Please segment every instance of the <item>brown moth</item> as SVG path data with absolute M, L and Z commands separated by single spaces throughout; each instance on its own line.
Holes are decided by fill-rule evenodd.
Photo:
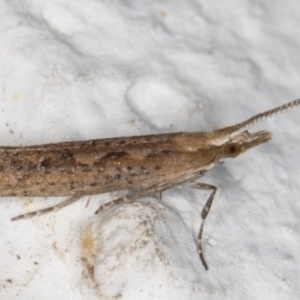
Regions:
M 96 213 L 110 206 L 160 192 L 186 182 L 191 182 L 201 177 L 218 162 L 224 159 L 235 157 L 251 148 L 271 140 L 271 133 L 267 131 L 260 131 L 252 134 L 247 130 L 260 121 L 300 104 L 299 99 L 254 116 L 242 123 L 209 132 L 187 132 L 90 140 L 21 147 L 0 147 L 0 196 L 37 197 L 60 196 L 72 196 L 60 204 L 34 212 L 23 214 L 12 219 L 16 220 L 27 218 L 57 210 L 74 202 L 83 196 L 115 191 L 126 190 L 125 196 L 111 201 L 100 206 Z M 207 271 L 208 267 L 202 251 L 202 239 L 204 224 L 211 207 L 217 188 L 212 185 L 201 183 L 195 183 L 195 187 L 213 190 L 201 213 L 202 219 L 197 242 L 200 258 Z

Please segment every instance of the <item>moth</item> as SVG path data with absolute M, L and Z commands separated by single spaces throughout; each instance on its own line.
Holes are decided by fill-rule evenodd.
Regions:
M 217 163 L 225 159 L 235 157 L 254 147 L 269 141 L 272 135 L 267 131 L 259 131 L 251 134 L 248 130 L 257 123 L 278 113 L 299 105 L 299 99 L 256 115 L 245 121 L 235 125 L 207 132 L 185 132 L 104 139 L 68 142 L 40 145 L 21 147 L 0 147 L 0 196 L 34 197 L 69 196 L 69 198 L 58 205 L 14 217 L 12 221 L 27 218 L 57 210 L 70 204 L 79 199 L 83 196 L 115 191 L 126 191 L 123 197 L 118 198 L 100 206 L 96 213 L 111 206 L 163 191 L 186 182 L 194 182 L 194 187 L 208 189 L 211 193 L 201 213 L 202 219 L 197 241 L 197 246 L 200 258 L 207 271 L 208 266 L 202 250 L 202 240 L 204 224 L 212 205 L 217 188 L 213 185 L 195 182 L 195 180 L 201 177 Z

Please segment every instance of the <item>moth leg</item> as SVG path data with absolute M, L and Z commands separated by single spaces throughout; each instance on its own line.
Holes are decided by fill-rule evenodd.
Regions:
M 157 193 L 161 193 L 166 190 L 173 187 L 186 182 L 190 182 L 200 177 L 199 175 L 203 176 L 204 173 L 196 173 L 189 176 L 179 177 L 175 179 L 171 182 L 170 181 L 161 183 L 150 187 L 147 189 L 141 190 L 130 195 L 125 197 L 118 198 L 103 204 L 96 210 L 95 214 L 98 214 L 99 212 L 112 206 L 118 204 L 131 201 L 138 198 L 146 196 L 150 194 Z M 207 217 L 213 202 L 217 188 L 216 186 L 208 184 L 203 183 L 193 182 L 191 187 L 200 189 L 204 189 L 213 190 L 209 197 L 201 213 L 202 221 L 198 235 L 197 242 L 197 246 L 200 259 L 206 270 L 208 270 L 208 265 L 206 261 L 205 257 L 203 253 L 202 240 L 204 225 L 205 221 Z
M 101 211 L 106 209 L 114 205 L 115 205 L 126 202 L 132 200 L 129 198 L 125 197 L 122 197 L 115 199 L 101 205 L 95 212 L 95 214 L 97 214 Z
M 66 206 L 78 200 L 83 196 L 81 195 L 75 195 L 58 204 L 44 209 L 42 209 L 28 213 L 22 214 L 11 219 L 11 221 L 16 221 L 16 220 L 32 218 L 33 217 L 42 215 L 48 213 L 57 211 Z
M 162 192 L 168 189 L 183 183 L 191 181 L 199 177 L 199 176 L 203 176 L 204 172 L 203 174 L 194 173 L 187 176 L 181 176 L 170 181 L 162 182 L 141 190 L 140 191 L 136 191 L 131 194 L 124 196 L 126 197 L 121 197 L 103 204 L 96 210 L 95 214 L 97 214 L 101 211 L 110 207 L 116 204 L 127 202 L 156 193 L 158 193 L 160 197 L 160 201 L 161 200 Z
M 217 189 L 216 186 L 204 183 L 194 183 L 192 187 L 194 188 L 198 188 L 203 189 L 212 190 L 212 191 L 201 213 L 202 221 L 198 235 L 197 242 L 198 251 L 200 258 L 201 261 L 205 269 L 207 270 L 209 269 L 204 255 L 203 252 L 202 240 L 203 232 L 205 221 L 208 215 L 212 205 Z
M 162 192 L 169 187 L 167 187 L 163 184 L 159 184 L 161 185 L 155 185 L 147 189 L 139 191 L 129 195 L 115 199 L 101 205 L 95 212 L 95 214 L 97 214 L 101 211 L 106 209 L 114 205 L 120 204 L 122 203 L 129 202 L 138 198 L 144 197 L 151 194 L 155 193 L 159 193 L 158 194 L 161 201 Z
M 151 194 L 156 193 L 158 193 L 161 201 L 161 196 L 163 191 L 169 187 L 170 186 L 166 187 L 165 184 L 158 184 L 160 185 L 155 185 L 147 189 L 142 190 L 126 196 L 115 199 L 101 205 L 95 212 L 95 214 L 97 214 L 101 211 L 106 209 L 114 205 L 120 204 L 122 203 L 129 202 L 138 198 L 144 197 Z M 168 183 L 167 183 L 168 185 L 170 184 Z

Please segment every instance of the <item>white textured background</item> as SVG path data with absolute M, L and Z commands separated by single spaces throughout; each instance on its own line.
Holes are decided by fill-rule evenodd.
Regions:
M 120 136 L 182 131 L 205 131 L 239 122 L 259 112 L 300 97 L 300 2 L 292 0 L 282 1 L 233 0 L 224 2 L 216 1 L 177 0 L 169 1 L 23 0 L 25 1 L 0 1 L 0 123 L 1 145 L 25 145 Z M 300 107 L 267 121 L 255 129 L 266 129 L 274 132 L 274 139 L 269 143 L 216 167 L 201 181 L 217 185 L 220 189 L 205 228 L 204 243 L 210 271 L 206 272 L 198 258 L 195 243 L 200 223 L 200 213 L 209 193 L 188 188 L 175 188 L 164 193 L 162 201 L 149 197 L 132 204 L 116 206 L 95 217 L 93 213 L 101 203 L 116 196 L 111 194 L 87 197 L 56 213 L 12 223 L 10 218 L 19 214 L 59 202 L 60 198 L 0 198 L 0 299 L 46 299 L 207 299 L 211 300 L 230 299 L 300 299 L 300 157 Z

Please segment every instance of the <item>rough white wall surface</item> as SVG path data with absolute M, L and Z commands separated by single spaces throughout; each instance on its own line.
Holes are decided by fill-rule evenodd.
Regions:
M 283 1 L 230 0 L 225 2 L 194 0 L 152 1 L 40 0 L 0 1 L 0 144 L 16 146 L 120 136 L 183 131 L 204 131 L 237 123 L 257 113 L 300 97 L 300 2 L 291 0 Z M 215 184 L 219 188 L 215 202 L 205 227 L 204 244 L 210 271 L 205 271 L 198 257 L 195 244 L 200 224 L 200 213 L 209 193 L 180 186 L 163 193 L 162 201 L 152 197 L 113 207 L 95 217 L 94 212 L 101 204 L 117 195 L 107 194 L 85 197 L 76 203 L 57 212 L 27 220 L 11 222 L 11 218 L 18 214 L 59 203 L 63 198 L 0 198 L 0 299 L 13 300 L 92 299 L 195 299 L 292 300 L 300 298 L 299 280 L 300 268 L 300 125 L 299 108 L 267 121 L 253 130 L 266 129 L 274 132 L 273 140 L 237 158 L 217 166 L 200 181 Z

